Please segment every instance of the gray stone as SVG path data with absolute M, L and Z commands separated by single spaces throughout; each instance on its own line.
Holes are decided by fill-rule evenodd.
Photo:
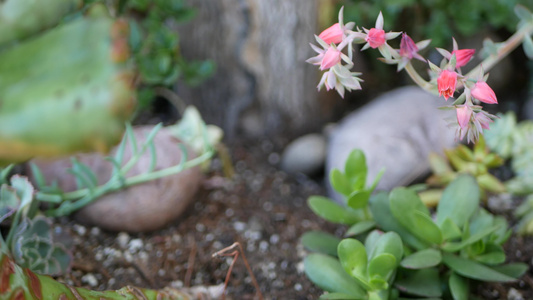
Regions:
M 393 90 L 378 97 L 362 108 L 346 116 L 332 132 L 328 144 L 326 167 L 327 175 L 334 167 L 343 171 L 346 158 L 353 149 L 362 149 L 366 156 L 368 168 L 367 186 L 373 181 L 381 168 L 386 168 L 385 173 L 377 187 L 378 190 L 390 190 L 395 187 L 409 184 L 415 179 L 429 171 L 428 154 L 432 152 L 442 153 L 442 149 L 453 147 L 456 143 L 453 129 L 449 128 L 444 118 L 455 117 L 455 112 L 436 109 L 446 105 L 444 99 L 435 96 L 417 87 L 411 86 Z M 342 197 L 330 187 L 330 196 L 340 202 Z
M 202 173 L 199 167 L 194 167 L 176 174 L 129 187 L 103 196 L 76 212 L 73 217 L 84 223 L 112 231 L 139 232 L 155 230 L 160 228 L 179 217 L 193 200 L 203 178 Z M 181 157 L 180 141 L 164 127 L 156 134 L 154 141 L 157 158 L 154 170 L 159 170 L 179 164 Z M 52 161 L 34 160 L 41 170 L 48 183 L 56 181 L 61 189 L 66 192 L 77 190 L 75 179 L 66 169 L 72 166 L 69 157 Z M 108 181 L 111 175 L 113 167 L 100 153 L 76 154 L 77 159 L 91 168 L 95 173 L 100 185 Z M 141 157 L 137 164 L 130 169 L 126 176 L 130 177 L 141 174 L 149 170 L 151 160 L 149 151 L 146 151 Z M 149 126 L 144 126 L 133 129 L 139 149 L 144 142 L 146 137 L 153 127 Z M 131 156 L 131 146 L 127 144 L 124 156 L 124 161 L 128 161 Z M 188 159 L 194 158 L 195 154 L 189 148 Z M 109 154 L 113 156 L 116 148 Z
M 288 173 L 302 173 L 308 175 L 316 174 L 324 165 L 326 154 L 326 138 L 320 134 L 309 134 L 300 137 L 290 143 L 285 149 L 282 155 L 281 164 L 281 168 Z

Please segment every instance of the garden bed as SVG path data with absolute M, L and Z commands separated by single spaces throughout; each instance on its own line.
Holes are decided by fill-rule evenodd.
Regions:
M 232 158 L 236 176 L 230 179 L 224 177 L 220 160 L 214 160 L 212 170 L 207 176 L 195 203 L 189 207 L 184 216 L 160 231 L 140 234 L 111 233 L 78 224 L 67 218 L 63 218 L 56 221 L 61 231 L 70 233 L 73 237 L 74 247 L 74 264 L 70 274 L 60 279 L 69 283 L 98 290 L 115 289 L 128 285 L 155 288 L 203 285 L 210 286 L 223 284 L 232 258 L 212 258 L 212 254 L 236 242 L 240 242 L 266 299 L 317 299 L 322 292 L 310 282 L 304 274 L 302 261 L 306 253 L 299 241 L 301 235 L 307 231 L 320 229 L 342 235 L 346 228 L 327 223 L 313 214 L 306 204 L 307 196 L 325 193 L 323 178 L 311 178 L 289 175 L 277 169 L 281 143 L 263 141 L 252 145 L 236 145 L 232 147 Z M 533 299 L 533 276 L 530 270 L 519 281 L 509 284 L 491 283 L 477 286 L 472 290 L 482 299 L 521 299 Z M 228 299 L 254 299 L 255 289 L 240 257 L 232 272 L 227 293 Z M 532 264 L 533 252 L 533 238 L 513 235 L 507 243 L 505 249 L 509 261 Z

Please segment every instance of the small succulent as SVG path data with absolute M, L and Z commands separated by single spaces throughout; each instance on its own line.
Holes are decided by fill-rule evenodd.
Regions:
M 476 178 L 467 174 L 457 174 L 441 193 L 435 214 L 431 214 L 418 195 L 415 187 L 397 187 L 389 193 L 381 192 L 371 196 L 366 204 L 369 211 L 367 218 L 352 214 L 349 207 L 343 210 L 336 206 L 326 205 L 326 201 L 309 201 L 309 205 L 319 215 L 337 223 L 351 225 L 354 234 L 343 239 L 318 231 L 306 233 L 302 238 L 303 246 L 314 252 L 304 259 L 305 271 L 310 280 L 327 292 L 320 299 L 357 299 L 394 300 L 409 297 L 469 299 L 469 280 L 509 282 L 517 280 L 527 269 L 527 265 L 519 263 L 503 265 L 506 259 L 502 246 L 511 233 L 504 217 L 495 216 L 480 207 L 481 191 Z M 352 174 L 348 169 L 345 174 Z M 379 229 L 368 232 L 372 228 Z
M 434 153 L 430 154 L 429 159 L 431 168 L 433 174 L 427 179 L 426 183 L 431 187 L 443 187 L 447 185 L 461 174 L 465 173 L 470 174 L 475 177 L 481 189 L 483 199 L 485 199 L 487 193 L 502 193 L 506 191 L 504 184 L 497 178 L 493 175 L 489 173 L 489 169 L 498 167 L 503 165 L 504 161 L 500 156 L 495 153 L 490 152 L 486 145 L 482 135 L 472 150 L 464 145 L 459 145 L 454 149 L 444 150 L 446 158 Z M 435 197 L 439 197 L 442 190 L 428 190 L 420 193 L 425 204 L 436 205 Z
M 10 229 L 8 235 L 3 239 L 2 246 L 7 248 L 11 253 L 16 263 L 31 270 L 41 274 L 56 275 L 63 274 L 69 270 L 72 260 L 70 253 L 63 244 L 59 243 L 53 234 L 53 231 L 48 220 L 42 216 L 36 215 L 36 201 L 34 201 L 34 190 L 27 178 L 16 175 L 11 178 L 10 184 L 3 184 L 0 189 L 0 223 L 7 220 L 11 220 Z

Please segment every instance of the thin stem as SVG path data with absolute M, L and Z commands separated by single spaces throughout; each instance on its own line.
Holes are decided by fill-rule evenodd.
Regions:
M 514 34 L 501 45 L 498 49 L 497 54 L 491 55 L 484 60 L 476 67 L 469 72 L 465 77 L 469 78 L 474 76 L 479 72 L 482 67 L 485 72 L 489 70 L 500 61 L 516 48 L 522 43 L 525 36 L 533 34 L 533 24 L 528 24 L 527 26 L 523 26 Z M 463 84 L 459 83 L 458 84 L 457 88 L 461 88 Z
M 408 62 L 404 69 L 415 83 L 419 86 L 426 91 L 430 93 L 435 93 L 433 85 L 428 82 L 420 76 L 411 63 L 412 62 Z

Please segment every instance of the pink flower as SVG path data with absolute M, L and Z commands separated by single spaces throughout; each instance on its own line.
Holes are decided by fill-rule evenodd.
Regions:
M 336 44 L 340 43 L 343 39 L 343 31 L 339 23 L 337 23 L 322 31 L 323 32 L 319 34 L 319 36 L 322 40 L 328 44 L 334 43 Z
M 467 105 L 460 105 L 456 110 L 457 116 L 457 120 L 459 125 L 463 130 L 467 128 L 469 124 L 472 114 L 472 109 Z
M 475 52 L 475 49 L 462 49 L 460 50 L 455 50 L 451 52 L 451 55 L 455 54 L 456 58 L 456 68 L 460 68 L 465 65 L 470 61 L 473 56 Z
M 400 44 L 400 56 L 405 57 L 409 59 L 416 58 L 420 60 L 425 61 L 423 57 L 422 56 L 418 54 L 419 49 L 417 45 L 414 42 L 407 34 L 403 33 L 402 38 Z
M 386 39 L 385 38 L 385 32 L 383 29 L 371 28 L 368 32 L 365 40 L 367 41 L 370 47 L 375 49 L 384 44 L 385 44 Z
M 328 69 L 332 67 L 341 61 L 341 51 L 333 47 L 329 47 L 322 58 L 322 61 L 320 66 L 320 70 L 324 70 Z
M 471 95 L 475 98 L 482 102 L 489 104 L 498 104 L 497 99 L 495 94 L 493 90 L 489 87 L 487 83 L 483 81 L 478 81 L 471 90 Z
M 442 70 L 437 80 L 439 95 L 440 97 L 442 94 L 447 101 L 449 97 L 452 97 L 455 91 L 457 80 L 457 73 L 452 71 L 446 70 Z

